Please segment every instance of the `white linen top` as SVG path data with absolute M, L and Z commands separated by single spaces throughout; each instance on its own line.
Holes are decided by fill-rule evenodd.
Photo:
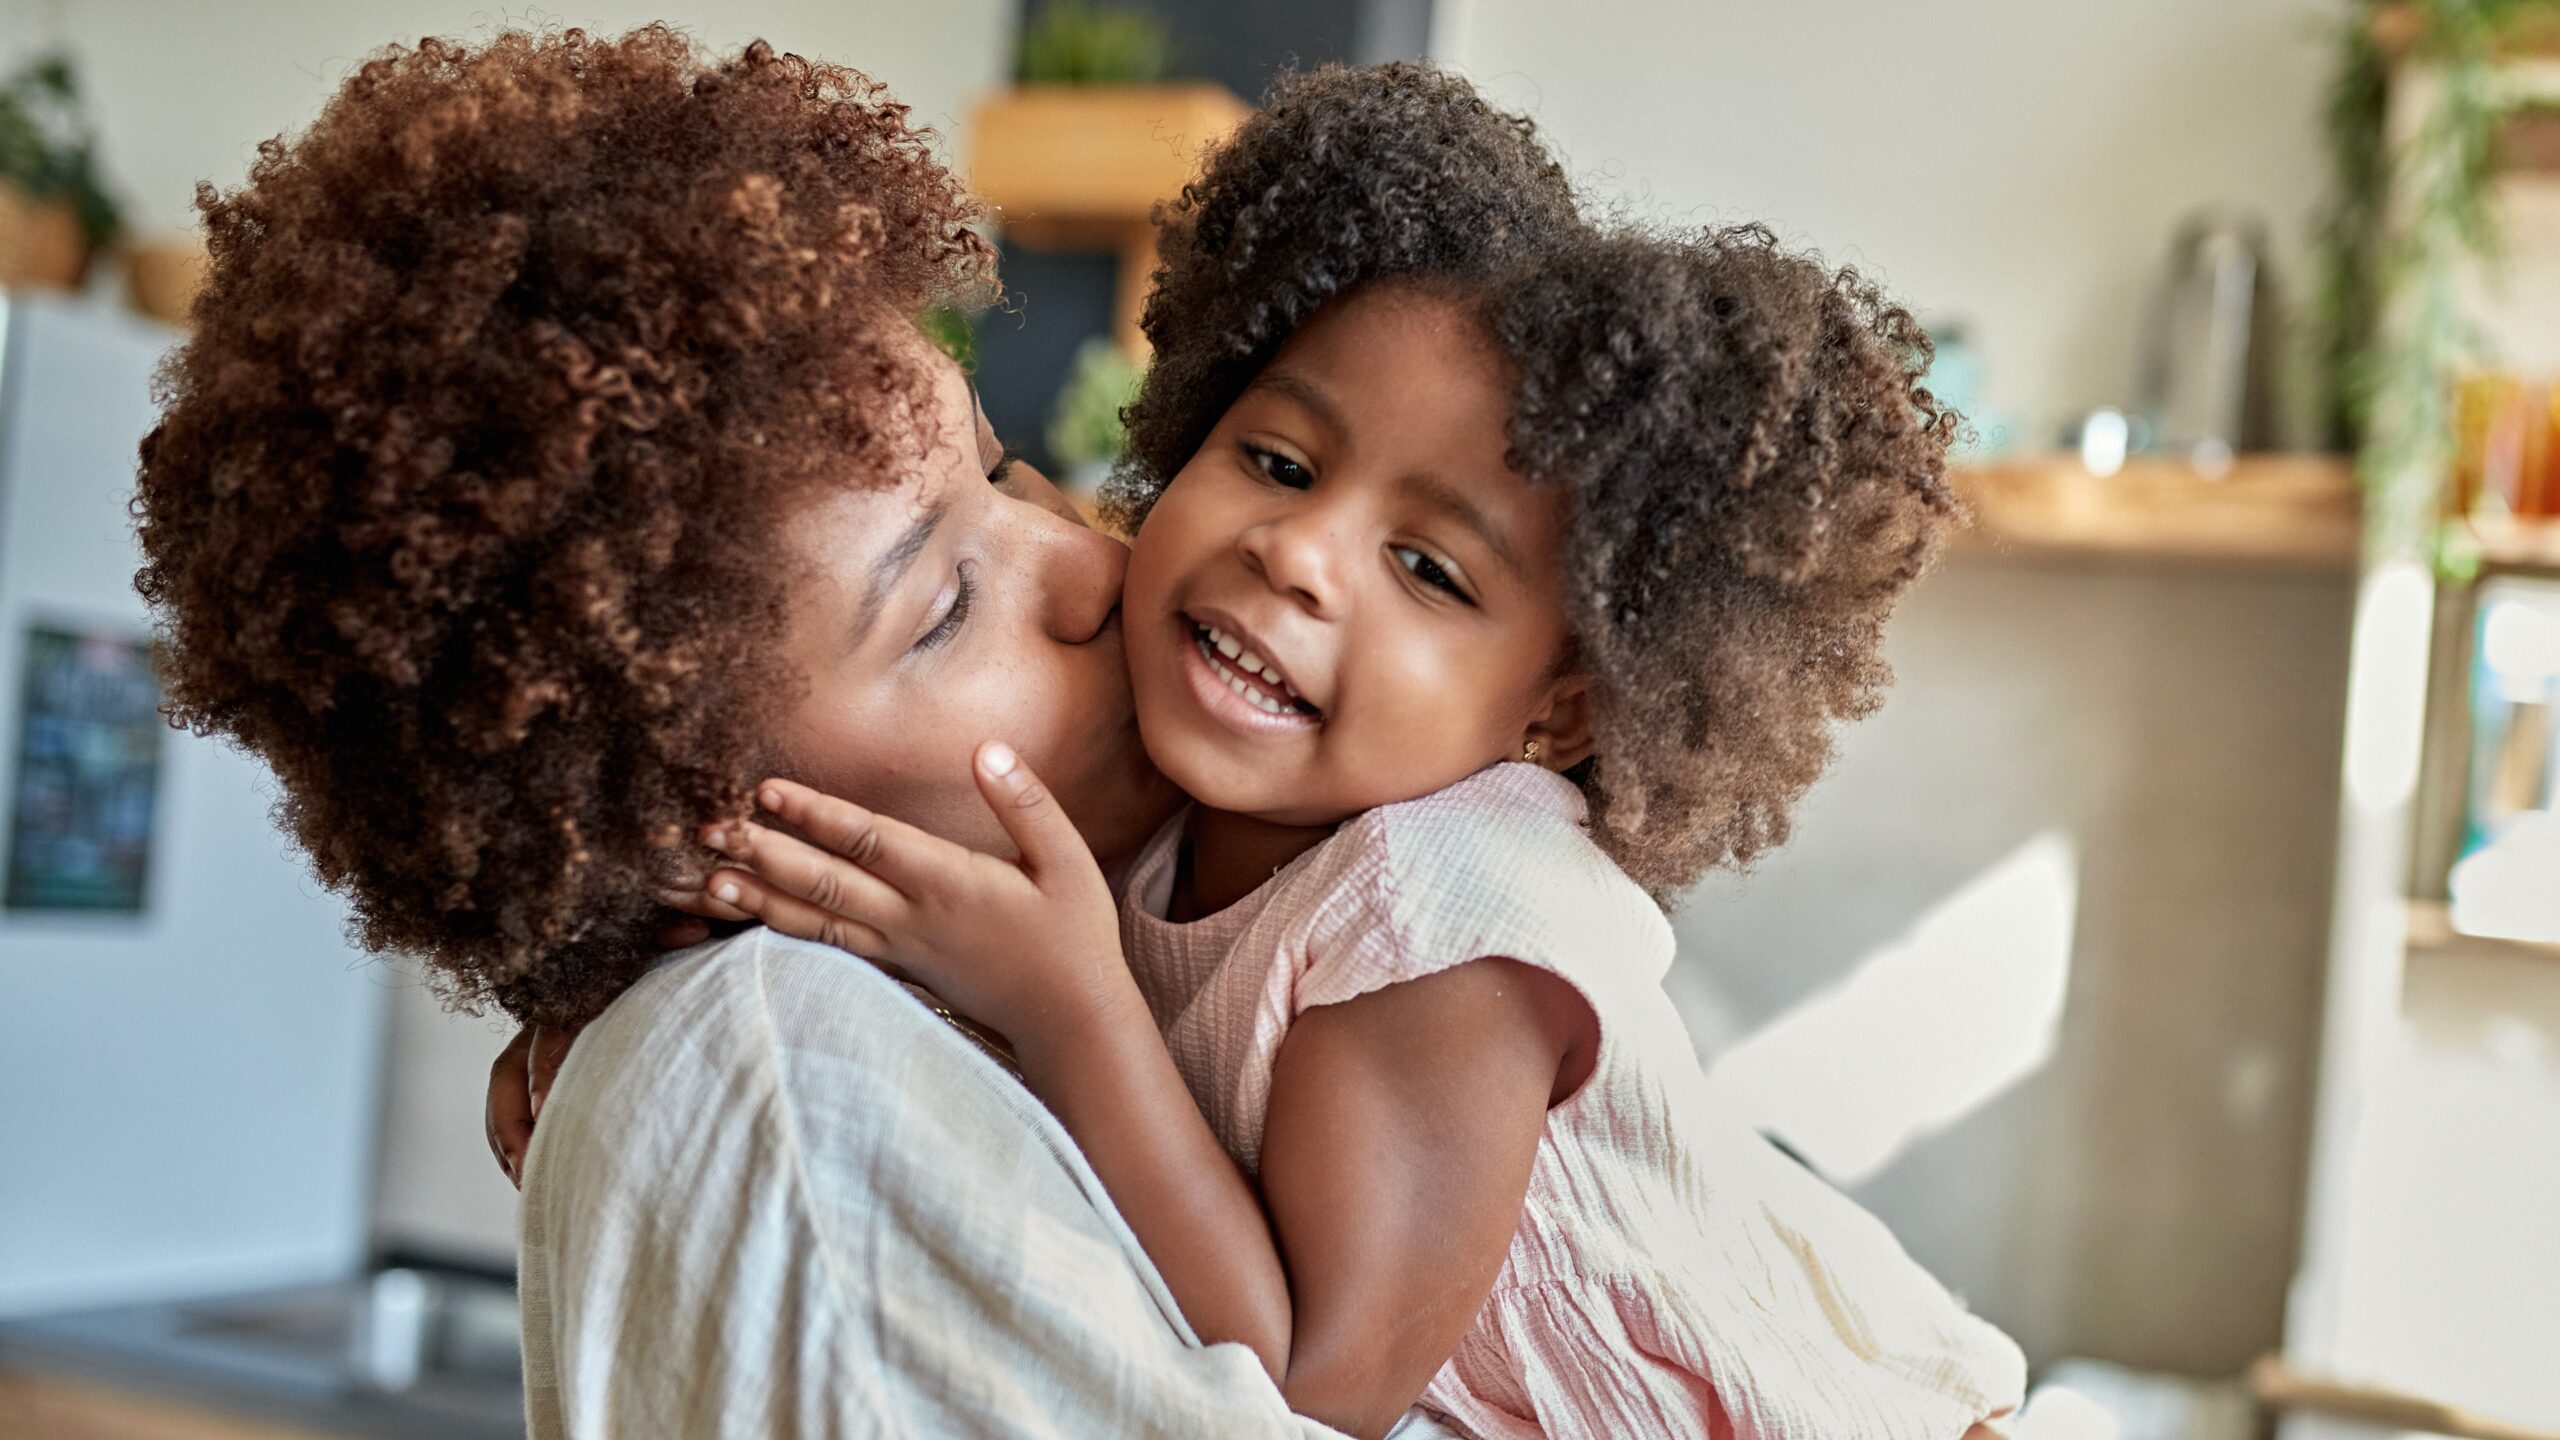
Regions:
M 641 980 L 580 1036 L 544 1105 L 525 1169 L 519 1259 L 529 1440 L 797 1440 L 801 1437 L 1281 1437 L 1340 1440 L 1333 1430 L 1295 1415 L 1245 1346 L 1203 1347 L 1065 1130 L 1009 1075 L 867 962 L 760 929 L 681 953 Z
M 1906 1254 L 1879 1221 L 1761 1138 L 1711 1097 L 1692 1044 L 1662 984 L 1676 947 L 1660 909 L 1587 837 L 1579 789 L 1540 767 L 1505 762 L 1430 796 L 1360 815 L 1234 906 L 1190 924 L 1165 921 L 1185 822 L 1168 824 L 1135 863 L 1122 900 L 1123 947 L 1186 1083 L 1224 1145 L 1248 1171 L 1257 1165 L 1277 1053 L 1299 1014 L 1482 957 L 1508 957 L 1570 982 L 1597 1013 L 1602 1039 L 1591 1079 L 1548 1114 L 1518 1230 L 1485 1307 L 1421 1397 L 1425 1406 L 1485 1440 L 1562 1436 L 1736 1436 L 1751 1440 L 1955 1440 L 2023 1400 L 2024 1358 L 2005 1334 L 1969 1313 Z

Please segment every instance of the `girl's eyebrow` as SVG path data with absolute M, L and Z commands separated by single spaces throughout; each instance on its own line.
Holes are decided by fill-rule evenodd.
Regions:
M 1431 507 L 1442 512 L 1475 534 L 1499 562 L 1516 577 L 1522 570 L 1509 534 L 1467 495 L 1430 477 L 1416 475 L 1404 480 L 1406 488 Z
M 1321 386 L 1311 379 L 1291 371 L 1268 367 L 1246 385 L 1246 391 L 1267 390 L 1293 401 L 1308 411 L 1320 427 L 1330 432 L 1336 443 L 1347 442 L 1349 435 L 1349 427 L 1339 408 Z

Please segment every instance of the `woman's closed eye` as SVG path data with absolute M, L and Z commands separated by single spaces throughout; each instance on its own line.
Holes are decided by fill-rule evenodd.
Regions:
M 1397 562 L 1423 584 L 1444 591 L 1464 603 L 1474 605 L 1474 600 L 1461 583 L 1452 565 L 1427 552 L 1408 545 L 1394 545 L 1389 548 Z
M 1018 451 L 1007 445 L 1003 450 L 1001 456 L 987 472 L 986 478 L 991 485 L 1001 488 L 1009 482 L 1021 457 Z
M 958 567 L 950 600 L 935 623 L 911 646 L 911 653 L 919 653 L 941 647 L 955 637 L 968 618 L 975 592 L 973 565 L 964 560 Z
M 1301 462 L 1276 450 L 1240 441 L 1240 447 L 1252 465 L 1267 479 L 1286 488 L 1302 490 L 1312 487 L 1314 476 Z

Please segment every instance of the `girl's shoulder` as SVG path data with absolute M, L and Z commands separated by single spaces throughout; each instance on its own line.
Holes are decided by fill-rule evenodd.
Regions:
M 1328 842 L 1323 878 L 1309 876 L 1329 892 L 1318 946 L 1365 957 L 1355 969 L 1371 987 L 1381 979 L 1413 977 L 1479 957 L 1504 956 L 1552 970 L 1586 988 L 1607 976 L 1657 984 L 1674 951 L 1668 923 L 1650 897 L 1600 850 L 1584 829 L 1586 809 L 1579 789 L 1562 777 L 1534 766 L 1504 762 L 1432 794 L 1365 812 Z

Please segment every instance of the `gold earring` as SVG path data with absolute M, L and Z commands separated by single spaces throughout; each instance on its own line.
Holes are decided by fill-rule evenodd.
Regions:
M 1521 758 L 1523 763 L 1534 765 L 1538 763 L 1542 746 L 1542 742 L 1534 737 L 1525 742 Z

